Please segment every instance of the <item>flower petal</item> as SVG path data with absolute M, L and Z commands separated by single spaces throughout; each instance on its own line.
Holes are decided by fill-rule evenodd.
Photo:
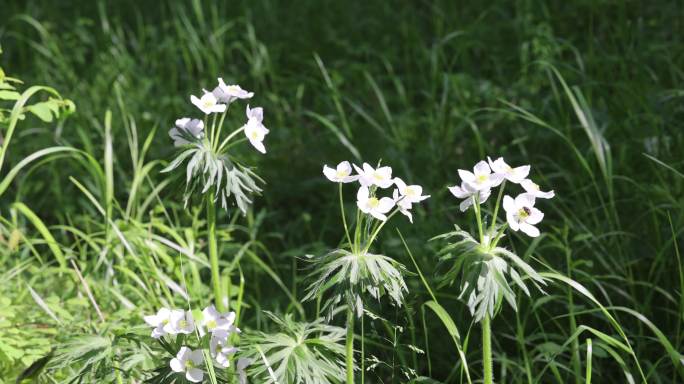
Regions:
M 189 381 L 197 383 L 201 382 L 203 379 L 203 371 L 197 368 L 190 368 L 186 373 L 186 379 Z
M 324 165 L 323 169 L 323 173 L 326 177 L 328 179 L 331 181 L 336 182 L 340 182 L 337 178 L 337 174 L 336 170 L 326 165 Z
M 540 235 L 540 231 L 535 227 L 532 225 L 528 223 L 522 222 L 524 223 L 520 223 L 520 230 L 526 234 L 531 237 L 537 237 Z
M 503 207 L 506 212 L 510 212 L 512 213 L 516 210 L 516 206 L 514 200 L 511 196 L 507 195 L 505 195 L 503 199 Z
M 175 372 L 183 372 L 184 370 L 184 364 L 177 358 L 173 358 L 170 362 L 170 368 Z
M 475 181 L 475 175 L 471 172 L 466 170 L 458 169 L 458 174 L 462 181 L 471 183 Z
M 544 215 L 539 209 L 532 207 L 530 209 L 530 214 L 528 218 L 527 217 L 526 222 L 533 225 L 538 223 L 543 219 Z
M 487 175 L 491 174 L 491 170 L 489 166 L 486 161 L 480 161 L 475 165 L 473 173 L 478 176 L 483 175 Z

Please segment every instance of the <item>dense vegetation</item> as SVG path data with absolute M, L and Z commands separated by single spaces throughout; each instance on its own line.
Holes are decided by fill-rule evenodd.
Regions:
M 143 318 L 163 306 L 205 308 L 218 288 L 239 304 L 240 347 L 253 356 L 252 383 L 271 379 L 266 360 L 284 382 L 344 382 L 345 302 L 330 311 L 321 299 L 304 301 L 322 258 L 345 241 L 337 188 L 320 173 L 324 164 L 381 162 L 432 196 L 413 209 L 413 225 L 402 217 L 389 222 L 374 244 L 374 251 L 395 260 L 407 286 L 399 307 L 386 297 L 368 301 L 368 313 L 356 322 L 355 339 L 356 382 L 476 382 L 482 379 L 481 331 L 460 294 L 461 278 L 450 279 L 449 270 L 460 254 L 439 254 L 448 243 L 434 237 L 459 227 L 472 234 L 479 232 L 471 210 L 463 214 L 447 186 L 460 184 L 457 169 L 470 169 L 478 160 L 503 156 L 509 164 L 532 164 L 531 178 L 557 195 L 544 204 L 540 238 L 511 231 L 500 244 L 521 257 L 545 280 L 542 290 L 514 287 L 516 308 L 504 304 L 490 326 L 496 383 L 683 382 L 684 276 L 680 255 L 684 225 L 684 71 L 684 8 L 676 1 L 355 2 L 63 1 L 4 1 L 0 8 L 0 83 L 17 88 L 0 87 L 0 127 L 3 137 L 0 165 L 0 384 L 31 377 L 41 382 L 167 382 L 181 376 L 166 375 L 173 353 L 150 338 Z M 185 173 L 160 173 L 177 153 L 167 133 L 177 118 L 197 114 L 188 97 L 215 88 L 217 76 L 256 93 L 250 102 L 263 107 L 268 152 L 263 155 L 247 144 L 235 147 L 236 154 L 266 182 L 245 215 L 235 206 L 215 212 L 222 286 L 213 286 L 206 211 L 199 195 L 184 204 Z M 243 103 L 226 118 L 226 126 L 237 128 L 244 124 Z M 355 209 L 355 192 L 343 190 L 348 213 Z M 231 372 L 218 374 L 206 380 L 232 380 Z

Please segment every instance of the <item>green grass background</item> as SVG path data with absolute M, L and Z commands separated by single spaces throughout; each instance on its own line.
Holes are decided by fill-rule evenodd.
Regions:
M 505 157 L 510 164 L 532 164 L 531 177 L 558 196 L 541 207 L 546 214 L 539 241 L 514 235 L 506 242 L 541 272 L 555 271 L 583 285 L 614 316 L 619 331 L 587 296 L 560 283 L 520 300 L 517 314 L 507 307 L 494 321 L 495 376 L 503 383 L 584 382 L 587 366 L 586 339 L 593 339 L 592 377 L 595 383 L 627 382 L 625 371 L 641 382 L 637 360 L 648 382 L 669 383 L 684 381 L 681 361 L 684 277 L 677 247 L 683 233 L 684 141 L 684 6 L 678 1 L 330 1 L 158 2 L 135 1 L 3 1 L 0 14 L 0 63 L 7 73 L 32 84 L 47 84 L 75 102 L 78 113 L 61 123 L 48 125 L 30 119 L 22 123 L 7 158 L 9 168 L 35 150 L 59 144 L 81 148 L 106 169 L 105 139 L 112 139 L 111 180 L 101 184 L 91 164 L 63 157 L 21 173 L 1 199 L 3 227 L 1 302 L 9 314 L 0 320 L 0 337 L 15 355 L 0 347 L 0 376 L 12 378 L 58 343 L 69 342 L 69 336 L 99 334 L 113 351 L 125 355 L 110 336 L 141 322 L 139 315 L 157 304 L 132 276 L 159 277 L 159 270 L 178 281 L 182 273 L 172 254 L 150 249 L 145 242 L 150 232 L 160 232 L 202 250 L 202 213 L 183 207 L 179 181 L 165 183 L 157 198 L 144 204 L 153 189 L 168 178 L 158 172 L 174 151 L 166 132 L 178 117 L 196 114 L 188 96 L 214 86 L 218 75 L 257 93 L 251 103 L 265 108 L 267 156 L 244 147 L 244 153 L 268 184 L 248 218 L 221 214 L 222 259 L 232 261 L 243 243 L 252 241 L 254 253 L 240 263 L 245 289 L 244 327 L 258 329 L 270 327 L 260 309 L 282 313 L 296 310 L 288 296 L 303 297 L 306 256 L 337 245 L 342 235 L 335 188 L 322 177 L 321 166 L 345 160 L 387 163 L 406 180 L 423 185 L 432 197 L 416 211 L 413 226 L 396 219 L 380 238 L 379 249 L 416 271 L 393 227 L 400 229 L 430 285 L 437 287 L 435 245 L 426 240 L 458 225 L 472 228 L 472 217 L 460 213 L 446 186 L 458 183 L 457 168 L 468 168 L 487 155 Z M 404 371 L 446 382 L 465 382 L 455 349 L 442 322 L 422 305 L 431 298 L 417 276 L 412 276 L 406 308 L 398 309 L 381 302 L 374 310 L 399 330 L 380 320 L 368 323 L 366 355 L 384 362 L 366 377 L 369 382 L 405 382 Z M 70 272 L 60 273 L 44 237 L 11 205 L 19 200 L 35 212 L 67 254 L 78 262 L 110 324 L 101 325 Z M 453 286 L 435 290 L 459 328 L 474 379 L 480 378 L 479 333 Z M 121 246 L 90 200 L 68 177 L 72 176 L 89 189 L 140 252 L 134 256 Z M 136 131 L 138 148 L 153 131 L 144 162 L 131 157 L 132 131 Z M 621 331 L 627 336 L 635 356 L 600 336 L 599 331 L 619 340 Z M 32 301 L 28 283 L 55 312 L 57 322 Z M 131 273 L 112 277 L 111 265 L 124 265 Z M 315 318 L 315 307 L 305 303 L 303 321 Z M 230 115 L 235 128 L 243 122 L 242 110 Z M 9 246 L 15 229 L 23 236 L 18 246 Z M 198 269 L 197 276 L 208 283 L 209 269 Z M 195 285 L 192 293 L 209 295 L 208 288 Z M 110 134 L 106 128 L 106 111 L 111 111 Z M 156 290 L 175 297 L 162 283 Z M 138 194 L 129 200 L 132 185 Z

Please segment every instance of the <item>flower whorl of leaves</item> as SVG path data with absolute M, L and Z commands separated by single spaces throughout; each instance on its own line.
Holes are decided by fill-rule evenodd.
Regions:
M 448 270 L 443 277 L 443 285 L 452 284 L 461 275 L 461 280 L 459 299 L 465 299 L 470 311 L 476 322 L 480 321 L 488 314 L 491 318 L 500 310 L 502 301 L 506 300 L 513 309 L 517 311 L 516 296 L 511 284 L 519 287 L 529 297 L 530 292 L 522 279 L 529 279 L 535 287 L 542 291 L 540 285 L 546 285 L 544 279 L 529 265 L 518 256 L 505 248 L 483 246 L 467 232 L 455 225 L 455 230 L 436 237 L 431 240 L 441 239 L 451 241 L 439 251 L 440 259 L 440 264 L 449 264 Z
M 215 201 L 220 199 L 222 209 L 227 209 L 227 199 L 233 196 L 239 209 L 245 214 L 252 201 L 252 196 L 260 194 L 262 190 L 257 183 L 263 183 L 262 179 L 248 168 L 231 159 L 228 155 L 214 152 L 206 142 L 191 135 L 184 135 L 183 138 L 190 141 L 189 148 L 179 153 L 176 157 L 162 172 L 169 172 L 177 168 L 187 160 L 186 171 L 186 187 L 184 193 L 184 203 L 186 204 L 195 192 L 203 194 L 209 193 L 213 187 Z
M 393 305 L 401 306 L 404 293 L 409 291 L 402 276 L 407 272 L 404 266 L 388 256 L 368 253 L 356 254 L 344 249 L 336 249 L 323 256 L 313 259 L 313 271 L 310 276 L 314 280 L 307 289 L 307 293 L 304 300 L 310 300 L 326 289 L 333 289 L 333 293 L 324 303 L 323 309 L 328 311 L 328 318 L 332 317 L 332 311 L 344 301 L 355 311 L 358 317 L 362 316 L 364 308 L 363 297 L 367 294 L 378 300 L 387 293 Z

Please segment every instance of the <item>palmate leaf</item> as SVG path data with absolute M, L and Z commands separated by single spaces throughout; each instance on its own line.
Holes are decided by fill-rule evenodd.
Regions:
M 449 243 L 439 251 L 440 264 L 446 265 L 447 270 L 443 277 L 443 284 L 451 284 L 460 278 L 460 291 L 459 298 L 465 300 L 476 322 L 482 320 L 488 313 L 490 317 L 495 316 L 504 300 L 517 312 L 516 295 L 513 287 L 519 287 L 528 297 L 531 293 L 523 280 L 530 280 L 534 286 L 541 290 L 541 285 L 546 285 L 544 279 L 528 264 L 515 254 L 504 248 L 483 246 L 467 232 L 456 226 L 454 231 L 438 236 L 432 239 L 445 240 Z
M 258 184 L 263 184 L 263 180 L 252 171 L 232 159 L 226 154 L 216 154 L 205 141 L 196 139 L 192 143 L 185 147 L 186 149 L 179 153 L 176 157 L 162 172 L 170 172 L 176 169 L 186 162 L 185 178 L 186 186 L 184 193 L 184 201 L 186 205 L 195 193 L 201 194 L 220 202 L 223 209 L 228 209 L 228 200 L 232 197 L 241 212 L 245 214 L 252 202 L 252 196 L 260 194 L 262 190 Z M 213 196 L 207 195 L 213 191 Z
M 332 294 L 324 303 L 323 308 L 328 311 L 328 317 L 330 318 L 335 307 L 344 302 L 355 310 L 359 318 L 363 313 L 364 306 L 363 299 L 369 295 L 378 301 L 384 294 L 388 295 L 392 304 L 400 306 L 403 300 L 403 295 L 408 289 L 403 279 L 403 274 L 407 272 L 404 266 L 388 256 L 367 253 L 363 254 L 356 254 L 344 249 L 336 249 L 321 257 L 312 259 L 313 271 L 309 277 L 313 281 L 309 286 L 304 300 L 310 300 L 329 288 L 333 290 Z
M 279 330 L 275 333 L 268 333 L 260 332 L 248 334 L 243 338 L 243 345 L 247 345 L 245 352 L 254 362 L 249 372 L 252 382 L 267 383 L 274 383 L 273 375 L 278 383 L 291 383 L 314 384 L 339 383 L 344 376 L 344 356 L 345 352 L 343 342 L 345 335 L 345 329 L 325 324 L 322 319 L 312 322 L 297 322 L 293 320 L 292 315 L 281 317 L 265 312 L 276 324 Z M 261 352 L 265 357 L 265 361 L 261 356 Z

